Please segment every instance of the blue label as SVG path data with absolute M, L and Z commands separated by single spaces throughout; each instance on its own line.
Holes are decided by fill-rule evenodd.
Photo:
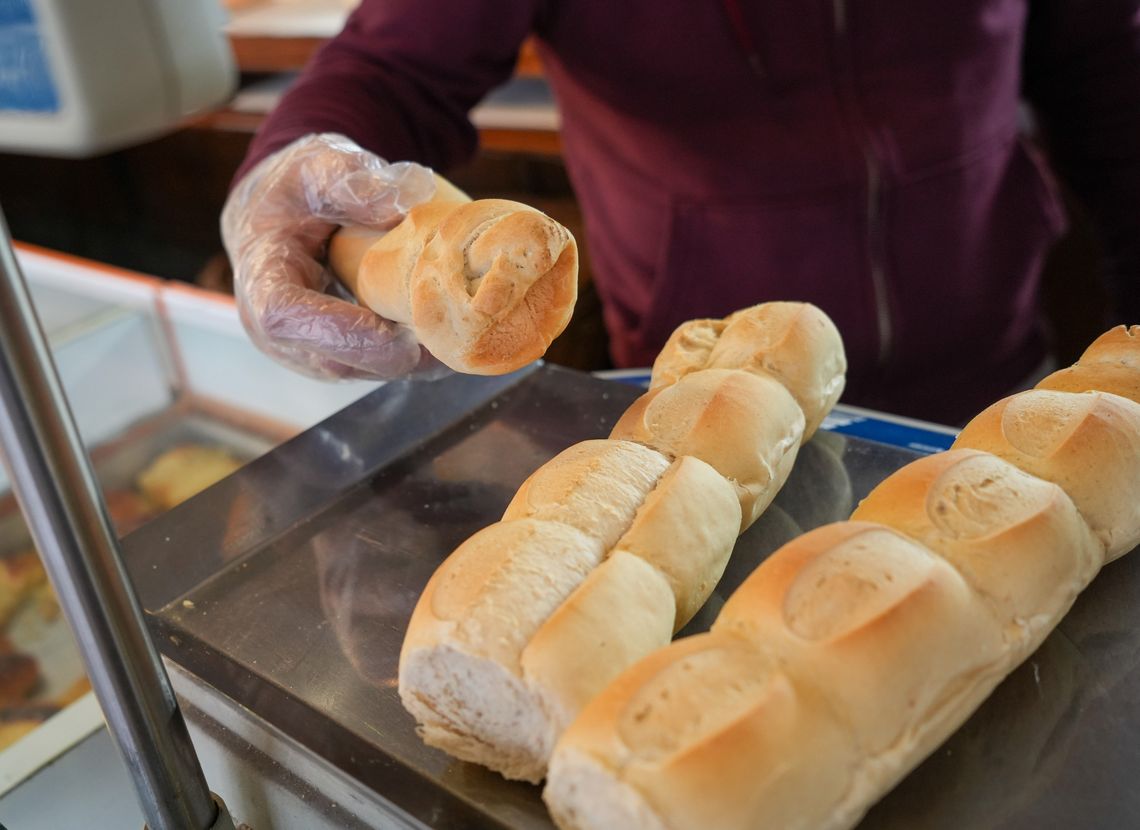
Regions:
M 0 111 L 16 111 L 43 113 L 59 111 L 58 93 L 52 80 L 42 40 L 31 6 L 31 0 L 0 0 Z
M 878 418 L 850 413 L 838 407 L 824 419 L 823 429 L 928 454 L 932 454 L 949 449 L 955 439 L 955 434 L 895 421 L 886 416 Z

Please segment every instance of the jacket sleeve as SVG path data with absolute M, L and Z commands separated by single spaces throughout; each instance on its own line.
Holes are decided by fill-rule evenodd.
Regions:
M 1109 256 L 1108 280 L 1118 314 L 1125 323 L 1140 323 L 1140 0 L 1031 0 L 1024 61 L 1024 90 L 1038 118 L 1054 167 L 1092 212 Z
M 390 161 L 410 160 L 443 170 L 470 157 L 476 146 L 476 133 L 468 117 L 469 110 L 488 92 L 511 76 L 522 41 L 535 25 L 544 0 L 364 0 L 347 20 L 344 30 L 320 50 L 260 128 L 236 177 L 235 182 L 256 162 L 299 137 L 312 132 L 339 132 Z

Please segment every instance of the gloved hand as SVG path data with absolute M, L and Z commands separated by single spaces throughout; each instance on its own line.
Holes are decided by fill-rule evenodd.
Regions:
M 391 229 L 412 207 L 431 198 L 436 186 L 430 169 L 408 162 L 390 164 L 337 134 L 312 134 L 299 139 L 260 162 L 241 179 L 228 198 L 221 217 L 223 241 L 234 270 L 234 290 L 241 319 L 256 346 L 279 361 L 305 374 L 326 379 L 343 378 L 392 379 L 409 375 L 437 376 L 447 371 L 421 347 L 409 328 L 381 318 L 369 310 L 330 293 L 340 287 L 321 263 L 327 241 L 338 225 L 354 224 Z

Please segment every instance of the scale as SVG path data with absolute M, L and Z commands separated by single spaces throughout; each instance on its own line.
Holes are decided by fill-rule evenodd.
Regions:
M 206 788 L 205 777 L 234 806 L 251 791 L 306 801 L 305 820 L 278 817 L 273 826 L 314 829 L 313 814 L 327 827 L 550 828 L 538 787 L 510 781 L 423 745 L 396 697 L 396 669 L 402 636 L 416 599 L 433 570 L 462 540 L 499 517 L 520 483 L 541 463 L 576 441 L 604 436 L 640 389 L 537 363 L 497 379 L 455 375 L 435 383 L 388 383 L 118 542 L 103 517 L 105 512 L 4 231 L 0 236 L 0 377 L 6 407 L 1 429 L 15 484 L 68 616 L 78 630 L 96 690 L 152 828 L 233 827 L 224 805 Z M 956 734 L 871 811 L 861 828 L 1140 827 L 1140 793 L 1131 780 L 1140 763 L 1140 556 L 1117 560 L 1079 599 L 1059 628 Z M 801 449 L 794 471 L 768 511 L 739 541 L 720 586 L 682 635 L 706 630 L 726 596 L 770 553 L 798 533 L 845 517 L 876 483 L 919 453 L 835 430 L 820 432 Z M 214 760 L 200 766 L 195 746 Z
M 499 517 L 519 485 L 538 465 L 576 441 L 604 436 L 641 389 L 550 366 L 534 365 L 502 379 L 455 376 L 433 384 L 389 383 L 125 539 L 126 562 L 165 655 L 194 729 L 239 735 L 263 747 L 337 808 L 337 826 L 552 828 L 537 787 L 512 781 L 423 745 L 396 694 L 396 667 L 404 630 L 419 593 L 436 567 L 462 540 Z M 1140 797 L 1127 779 L 1140 765 L 1140 576 L 1139 560 L 1123 557 L 1089 588 L 1042 648 L 1002 684 L 969 722 L 873 810 L 861 828 L 1126 827 L 1140 818 Z M 769 510 L 740 538 L 724 577 L 706 606 L 679 636 L 707 630 L 723 601 L 769 553 L 807 529 L 845 518 L 876 483 L 920 453 L 836 431 L 821 431 L 801 449 L 795 468 Z

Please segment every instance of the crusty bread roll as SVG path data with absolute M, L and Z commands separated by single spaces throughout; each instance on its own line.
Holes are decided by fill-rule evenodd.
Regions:
M 683 627 L 703 604 L 719 580 L 736 537 L 740 511 L 736 493 L 727 480 L 699 458 L 683 456 L 671 464 L 658 452 L 629 441 L 601 439 L 577 443 L 546 463 L 523 483 L 504 513 L 503 521 L 532 518 L 564 522 L 600 540 L 607 551 L 632 553 L 658 568 L 675 595 L 675 628 Z
M 740 526 L 739 502 L 731 485 L 699 459 L 683 458 L 671 463 L 654 451 L 627 441 L 594 440 L 572 446 L 539 469 L 522 485 L 501 521 L 475 534 L 449 557 L 429 582 L 413 613 L 401 653 L 399 687 L 402 701 L 420 724 L 425 741 L 463 759 L 481 763 L 511 778 L 541 781 L 555 739 L 591 696 L 633 661 L 665 644 L 706 599 L 723 571 Z M 449 593 L 440 586 L 461 585 Z
M 541 357 L 570 319 L 577 296 L 578 259 L 576 242 L 568 230 L 544 214 L 524 204 L 495 199 L 473 201 L 445 182 L 432 200 L 412 208 L 404 220 L 389 232 L 347 227 L 332 236 L 328 257 L 331 269 L 361 302 L 384 318 L 411 326 L 420 342 L 440 361 L 457 371 L 475 374 L 503 374 Z
M 548 721 L 548 743 L 534 761 L 532 781 L 542 778 L 554 741 L 596 693 L 630 664 L 670 641 L 675 627 L 674 597 L 666 576 L 642 558 L 617 549 L 587 576 L 568 600 L 558 607 L 529 641 L 521 657 L 522 674 L 539 699 Z
M 872 804 L 958 727 L 1005 676 L 1038 646 L 1105 562 L 1135 544 L 1140 472 L 1140 406 L 1117 394 L 1034 390 L 1000 401 L 969 424 L 953 450 L 913 462 L 882 481 L 847 521 L 821 527 L 786 544 L 762 564 L 725 603 L 710 634 L 676 642 L 632 666 L 589 703 L 555 746 L 544 796 L 558 825 L 565 828 L 630 827 L 664 829 L 852 828 Z M 782 708 L 755 715 L 777 698 Z
M 1017 660 L 1034 650 L 1104 563 L 1104 550 L 1062 488 L 1026 473 L 998 457 L 981 451 L 958 449 L 930 456 L 906 465 L 879 484 L 852 514 L 852 520 L 885 523 L 929 548 L 951 563 L 989 608 Z
M 679 640 L 636 663 L 589 703 L 556 744 L 544 796 L 558 825 L 564 828 L 634 827 L 667 830 L 758 830 L 762 828 L 845 828 L 854 826 L 870 804 L 948 737 L 1027 652 L 1007 646 L 993 611 L 947 561 L 890 528 L 867 522 L 844 522 L 818 528 L 790 542 L 766 560 L 726 603 L 710 634 Z
M 425 741 L 462 758 L 486 763 L 510 777 L 534 779 L 534 757 L 546 758 L 555 737 L 539 697 L 523 677 L 521 661 L 524 648 L 536 632 L 604 559 L 603 544 L 567 524 L 528 519 L 493 524 L 471 537 L 446 560 L 429 581 L 412 614 L 402 648 L 399 669 L 399 691 L 403 705 L 415 716 Z
M 558 826 L 566 828 L 620 828 L 624 830 L 701 830 L 762 827 L 799 828 L 826 826 L 825 820 L 850 787 L 858 752 L 849 731 L 833 716 L 825 700 L 812 688 L 799 686 L 768 653 L 743 638 L 726 630 L 684 638 L 640 661 L 621 676 L 585 709 L 563 738 L 553 758 L 544 797 Z M 803 754 L 813 757 L 813 766 L 783 762 Z
M 790 472 L 804 434 L 804 414 L 786 388 L 771 376 L 726 369 L 706 369 L 683 375 L 675 384 L 652 389 L 632 404 L 615 426 L 609 437 L 640 442 L 671 457 L 690 455 L 702 459 L 734 484 L 742 507 L 742 531 L 752 524 L 770 503 Z
M 682 456 L 672 464 L 643 502 L 629 528 L 617 542 L 613 550 L 642 558 L 660 571 L 671 588 L 675 599 L 675 631 L 687 624 L 707 600 L 722 576 L 740 524 L 740 507 L 734 490 L 728 481 L 709 465 L 695 457 Z
M 650 388 L 672 385 L 689 373 L 706 369 L 736 369 L 772 377 L 785 386 L 805 414 L 804 441 L 810 438 L 841 395 L 845 382 L 846 360 L 841 337 L 829 317 L 813 305 L 793 302 L 770 302 L 739 311 L 723 320 L 695 320 L 682 324 L 669 339 L 654 363 Z
M 176 446 L 160 454 L 137 475 L 137 487 L 144 498 L 161 510 L 169 510 L 229 475 L 241 467 L 242 463 L 222 447 L 193 444 L 185 444 Z
M 479 762 L 512 778 L 540 781 L 557 737 L 595 694 L 635 660 L 662 646 L 700 610 L 722 575 L 738 534 L 769 503 L 789 473 L 803 433 L 804 415 L 789 392 L 771 374 L 712 368 L 687 374 L 673 386 L 655 388 L 633 404 L 609 438 L 582 442 L 553 457 L 522 484 L 499 522 L 473 536 L 450 556 L 429 582 L 412 616 L 400 658 L 399 691 L 406 708 L 417 718 L 425 741 L 463 759 Z M 773 360 L 794 376 L 811 374 L 795 361 L 816 359 L 810 350 L 799 349 L 787 360 L 759 334 L 756 341 L 773 351 Z
M 932 713 L 956 714 L 959 706 L 977 703 L 960 697 L 979 679 L 1006 665 L 1001 635 L 978 599 L 954 567 L 927 549 L 884 525 L 849 521 L 823 526 L 794 540 L 764 562 L 727 601 L 713 629 L 732 629 L 779 655 L 786 671 L 821 692 L 868 757 L 897 752 L 901 741 L 914 738 Z M 913 713 L 916 719 L 900 730 L 899 712 Z
M 599 540 L 606 551 L 610 550 L 629 527 L 638 509 L 671 463 L 658 452 L 632 442 L 597 439 L 578 443 L 561 452 L 533 473 L 520 487 L 502 517 L 504 522 L 528 517 L 568 524 Z
M 1030 390 L 999 401 L 971 420 L 958 436 L 953 447 L 979 449 L 997 455 L 1033 475 L 1061 486 L 1108 550 L 1110 560 L 1140 544 L 1140 467 L 1135 463 L 1140 450 L 1140 405 L 1119 396 L 1095 391 L 1079 393 Z
M 628 669 L 586 707 L 557 743 L 544 796 L 559 826 L 566 828 L 651 827 L 672 830 L 851 827 L 873 799 L 955 729 L 1008 671 L 1008 656 L 986 610 L 951 566 L 914 542 L 879 524 L 847 522 L 820 527 L 789 543 L 767 559 L 732 596 L 709 634 L 677 641 Z M 646 722 L 656 729 L 657 753 L 630 739 Z
M 1098 337 L 1085 351 L 1076 364 L 1051 374 L 1038 383 L 1036 388 L 1057 391 L 1080 392 L 1095 390 L 1117 394 L 1140 404 L 1140 326 L 1126 327 L 1122 325 L 1114 328 Z

